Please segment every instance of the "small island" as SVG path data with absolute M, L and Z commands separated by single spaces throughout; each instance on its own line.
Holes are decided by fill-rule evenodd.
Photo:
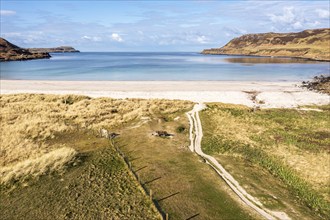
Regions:
M 28 48 L 28 50 L 34 53 L 64 53 L 70 52 L 68 53 L 75 52 L 79 52 L 81 51 L 77 50 L 74 48 L 70 46 L 59 46 L 61 47 L 49 48 Z
M 247 34 L 233 39 L 223 47 L 217 48 L 206 49 L 202 51 L 202 54 L 224 55 L 244 55 L 261 56 L 284 57 L 302 58 L 321 61 L 330 61 L 330 50 L 329 46 L 330 36 L 330 28 L 325 28 L 323 29 L 319 29 L 307 30 L 296 33 L 275 33 Z

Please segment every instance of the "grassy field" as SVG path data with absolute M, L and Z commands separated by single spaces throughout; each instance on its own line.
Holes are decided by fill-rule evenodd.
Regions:
M 100 138 L 99 129 L 103 128 L 118 133 L 124 128 L 144 117 L 150 117 L 156 114 L 164 117 L 175 112 L 191 109 L 192 103 L 180 101 L 126 99 L 118 100 L 105 98 L 93 99 L 86 97 L 78 96 L 33 95 L 23 94 L 21 95 L 2 95 L 0 99 L 1 113 L 0 127 L 1 131 L 0 139 L 1 152 L 0 157 L 0 190 L 0 211 L 3 219 L 90 219 L 101 218 L 121 219 L 125 218 L 144 219 L 159 219 L 159 215 L 151 201 L 143 192 L 141 187 L 129 171 L 122 158 L 118 156 L 114 149 L 106 139 Z
M 69 166 L 65 173 L 56 173 L 41 176 L 37 179 L 33 179 L 27 182 L 22 186 L 15 185 L 15 188 L 8 188 L 1 186 L 1 211 L 2 219 L 125 219 L 129 218 L 140 219 L 161 219 L 156 210 L 152 207 L 151 202 L 142 192 L 139 186 L 127 169 L 123 160 L 115 152 L 106 139 L 96 138 L 93 134 L 83 133 L 75 136 L 81 143 L 77 144 L 74 138 L 70 144 L 74 144 L 92 147 L 99 145 L 98 149 L 91 152 L 78 154 L 75 165 Z
M 324 29 L 313 29 L 295 33 L 277 33 L 247 34 L 233 39 L 224 46 L 220 48 L 205 49 L 202 53 L 207 54 L 234 54 L 260 56 L 289 57 L 295 57 L 326 61 L 330 61 L 329 36 L 330 31 L 329 27 Z
M 217 158 L 249 192 L 261 200 L 270 208 L 280 209 L 297 218 L 326 218 L 330 216 L 329 209 L 329 172 L 330 168 L 329 159 L 330 133 L 329 106 L 318 107 L 323 111 L 304 111 L 285 109 L 274 109 L 255 111 L 243 106 L 219 104 L 209 104 L 207 109 L 200 113 L 204 132 L 202 144 L 203 150 Z
M 141 124 L 138 126 L 132 125 L 132 127 L 122 130 L 122 135 L 116 139 L 116 144 L 127 156 L 132 163 L 133 168 L 146 188 L 153 191 L 154 198 L 164 211 L 169 214 L 170 219 L 188 219 L 192 217 L 195 219 L 257 219 L 260 217 L 253 213 L 237 198 L 226 184 L 202 159 L 188 149 L 189 141 L 188 133 L 189 127 L 188 119 L 183 113 L 178 113 L 166 118 L 162 118 L 161 115 L 152 119 L 147 123 Z M 156 130 L 164 130 L 175 136 L 168 138 L 156 137 L 151 134 Z
M 118 100 L 103 98 L 96 99 L 80 96 L 26 95 L 1 95 L 1 166 L 0 207 L 3 219 L 19 219 L 23 218 L 34 219 L 109 219 L 159 219 L 160 215 L 135 179 L 122 158 L 116 152 L 107 139 L 100 138 L 99 129 L 104 128 L 120 134 L 115 140 L 115 146 L 120 148 L 127 156 L 144 187 L 148 190 L 152 190 L 154 200 L 164 213 L 168 213 L 171 219 L 254 219 L 258 219 L 255 213 L 251 213 L 216 174 L 197 156 L 188 150 L 188 133 L 189 125 L 185 113 L 192 108 L 193 103 L 181 101 L 151 100 Z M 152 132 L 164 130 L 175 136 L 165 138 L 153 136 Z
M 189 124 L 185 113 L 192 108 L 193 103 L 181 101 L 126 99 L 120 100 L 105 98 L 92 99 L 84 96 L 22 95 L 4 95 L 0 96 L 1 115 L 0 126 L 1 130 L 0 139 L 0 211 L 4 219 L 159 219 L 160 215 L 142 187 L 152 192 L 152 198 L 158 207 L 172 219 L 258 219 L 259 217 L 246 206 L 202 159 L 188 150 L 189 140 L 188 136 Z M 329 216 L 329 156 L 330 137 L 329 106 L 318 107 L 323 112 L 311 111 L 285 110 L 280 109 L 253 111 L 244 106 L 217 104 L 209 104 L 207 109 L 200 113 L 204 131 L 203 150 L 217 158 L 224 166 L 252 195 L 257 197 L 268 209 L 285 211 L 292 219 L 321 219 Z M 141 186 L 108 139 L 99 137 L 101 128 L 120 134 L 114 140 L 114 144 L 126 155 L 139 179 Z M 169 137 L 160 137 L 152 135 L 155 131 L 165 131 L 173 135 Z

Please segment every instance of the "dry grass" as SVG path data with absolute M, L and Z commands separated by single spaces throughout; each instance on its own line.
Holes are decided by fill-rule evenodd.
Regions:
M 208 116 L 211 117 L 211 121 L 218 122 L 213 124 L 214 135 L 221 134 L 225 139 L 238 141 L 242 143 L 261 147 L 270 154 L 279 157 L 287 164 L 294 169 L 303 177 L 318 188 L 327 187 L 330 176 L 328 170 L 330 170 L 329 157 L 329 152 L 326 146 L 329 142 L 330 126 L 329 121 L 325 120 L 328 112 L 299 112 L 295 110 L 286 110 L 286 112 L 279 110 L 269 110 L 270 114 L 265 110 L 255 113 L 249 113 L 250 109 L 244 106 L 226 105 L 219 104 L 217 107 L 208 110 Z M 316 133 L 325 134 L 322 138 L 312 137 Z M 307 138 L 304 144 L 303 135 Z M 287 116 L 293 118 L 284 118 Z M 311 149 L 302 149 L 303 147 Z M 306 136 L 310 136 L 309 140 Z M 294 140 L 296 137 L 297 141 Z
M 189 122 L 187 117 L 183 113 L 176 115 L 180 118 L 176 120 L 160 120 L 154 117 L 137 127 L 122 130 L 120 136 L 116 139 L 116 144 L 128 157 L 131 162 L 133 168 L 146 188 L 152 190 L 154 197 L 164 211 L 169 214 L 169 219 L 214 219 L 218 220 L 225 219 L 260 219 L 246 207 L 212 169 L 206 164 L 195 154 L 189 150 Z M 163 130 L 175 135 L 170 138 L 155 137 L 151 135 L 152 131 Z M 182 127 L 187 128 L 182 132 Z
M 254 55 L 261 56 L 296 57 L 328 61 L 330 60 L 330 51 L 329 47 L 330 37 L 329 38 L 330 29 L 315 29 L 313 30 L 307 30 L 303 32 L 295 33 L 274 33 L 256 34 L 244 35 L 238 38 L 235 38 L 223 47 L 221 48 L 207 49 L 202 52 L 206 54 L 231 54 Z
M 328 215 L 330 214 L 328 206 L 330 199 L 329 189 L 330 173 L 329 175 L 330 166 L 329 162 L 330 156 L 330 135 L 329 106 L 318 107 L 324 110 L 320 112 L 310 111 L 302 111 L 291 109 L 274 109 L 255 111 L 243 106 L 239 106 L 222 104 L 210 104 L 208 109 L 201 113 L 201 117 L 203 124 L 204 133 L 203 142 L 203 147 L 206 152 L 213 155 L 232 156 L 249 161 L 267 170 L 282 181 L 298 199 L 315 211 Z
M 78 137 L 77 133 L 74 139 L 67 140 L 70 146 L 76 144 L 76 138 L 84 142 L 78 143 L 85 145 L 96 145 L 101 146 L 96 150 L 91 151 L 78 155 L 76 160 L 80 161 L 76 166 L 72 166 L 64 172 L 59 173 L 55 172 L 50 175 L 45 175 L 41 176 L 37 179 L 32 179 L 22 186 L 17 184 L 9 189 L 0 185 L 0 211 L 2 220 L 23 219 L 32 219 L 41 220 L 50 219 L 54 220 L 73 219 L 160 219 L 158 212 L 152 207 L 150 199 L 142 193 L 137 183 L 132 176 L 125 165 L 124 161 L 119 157 L 114 149 L 109 146 L 109 141 L 105 139 L 96 137 L 92 134 L 82 133 Z
M 0 95 L 0 132 L 0 211 L 3 219 L 148 219 L 159 219 L 159 215 L 152 205 L 150 200 L 142 192 L 138 184 L 130 173 L 122 158 L 119 157 L 107 139 L 96 137 L 101 127 L 119 133 L 124 128 L 129 127 L 147 117 L 170 119 L 181 112 L 185 112 L 192 107 L 192 103 L 181 101 L 126 99 L 119 100 L 107 98 L 99 98 L 93 99 L 84 96 L 66 95 L 44 95 L 20 94 L 16 95 Z
M 64 133 L 73 133 L 79 130 L 90 130 L 97 131 L 101 128 L 112 129 L 122 126 L 139 118 L 157 114 L 166 114 L 170 116 L 173 113 L 184 110 L 191 107 L 191 103 L 180 101 L 154 100 L 128 99 L 119 100 L 107 98 L 101 98 L 93 99 L 84 96 L 68 95 L 45 95 L 20 94 L 16 95 L 2 95 L 0 98 L 0 106 L 1 110 L 0 121 L 0 167 L 5 170 L 13 169 L 17 166 L 28 170 L 22 171 L 15 178 L 24 174 L 34 174 L 43 173 L 44 168 L 40 160 L 48 155 L 54 155 L 55 150 L 63 146 L 55 144 L 48 144 L 51 140 Z M 66 162 L 67 153 L 57 154 L 63 156 L 62 160 L 57 157 L 53 157 L 54 163 L 59 161 Z M 30 166 L 22 165 L 27 163 L 31 164 Z M 31 163 L 36 163 L 39 165 L 32 165 Z M 29 169 L 33 167 L 34 171 Z M 45 166 L 51 165 L 46 163 Z M 40 168 L 40 172 L 36 170 Z
M 16 181 L 22 178 L 25 178 L 39 176 L 53 171 L 57 171 L 62 169 L 64 165 L 68 163 L 73 160 L 77 153 L 74 149 L 65 147 L 64 148 L 60 148 L 52 151 L 41 156 L 37 158 L 31 158 L 17 163 L 13 165 L 0 168 L 0 183 L 5 184 L 9 182 Z

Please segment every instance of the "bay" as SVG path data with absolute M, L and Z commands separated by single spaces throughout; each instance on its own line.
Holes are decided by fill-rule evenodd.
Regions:
M 23 61 L 0 62 L 1 79 L 30 80 L 34 80 L 93 81 L 107 80 L 124 81 L 136 80 L 141 81 L 145 80 L 149 81 L 159 80 L 163 81 L 168 80 L 197 80 L 244 81 L 299 81 L 311 79 L 314 75 L 329 74 L 329 62 L 324 62 L 310 61 L 301 59 L 283 58 L 259 57 L 215 55 L 204 55 L 192 52 L 165 52 L 161 53 L 149 52 L 82 52 L 80 53 L 53 53 L 51 59 L 47 59 Z

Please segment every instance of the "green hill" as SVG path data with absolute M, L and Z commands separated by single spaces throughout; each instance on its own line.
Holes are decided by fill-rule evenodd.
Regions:
M 204 54 L 213 54 L 236 55 L 270 56 L 279 57 L 291 57 L 312 59 L 313 60 L 330 61 L 330 28 L 320 29 L 307 30 L 296 33 L 274 33 L 248 34 L 235 38 L 221 48 L 216 48 L 206 49 L 201 52 Z

